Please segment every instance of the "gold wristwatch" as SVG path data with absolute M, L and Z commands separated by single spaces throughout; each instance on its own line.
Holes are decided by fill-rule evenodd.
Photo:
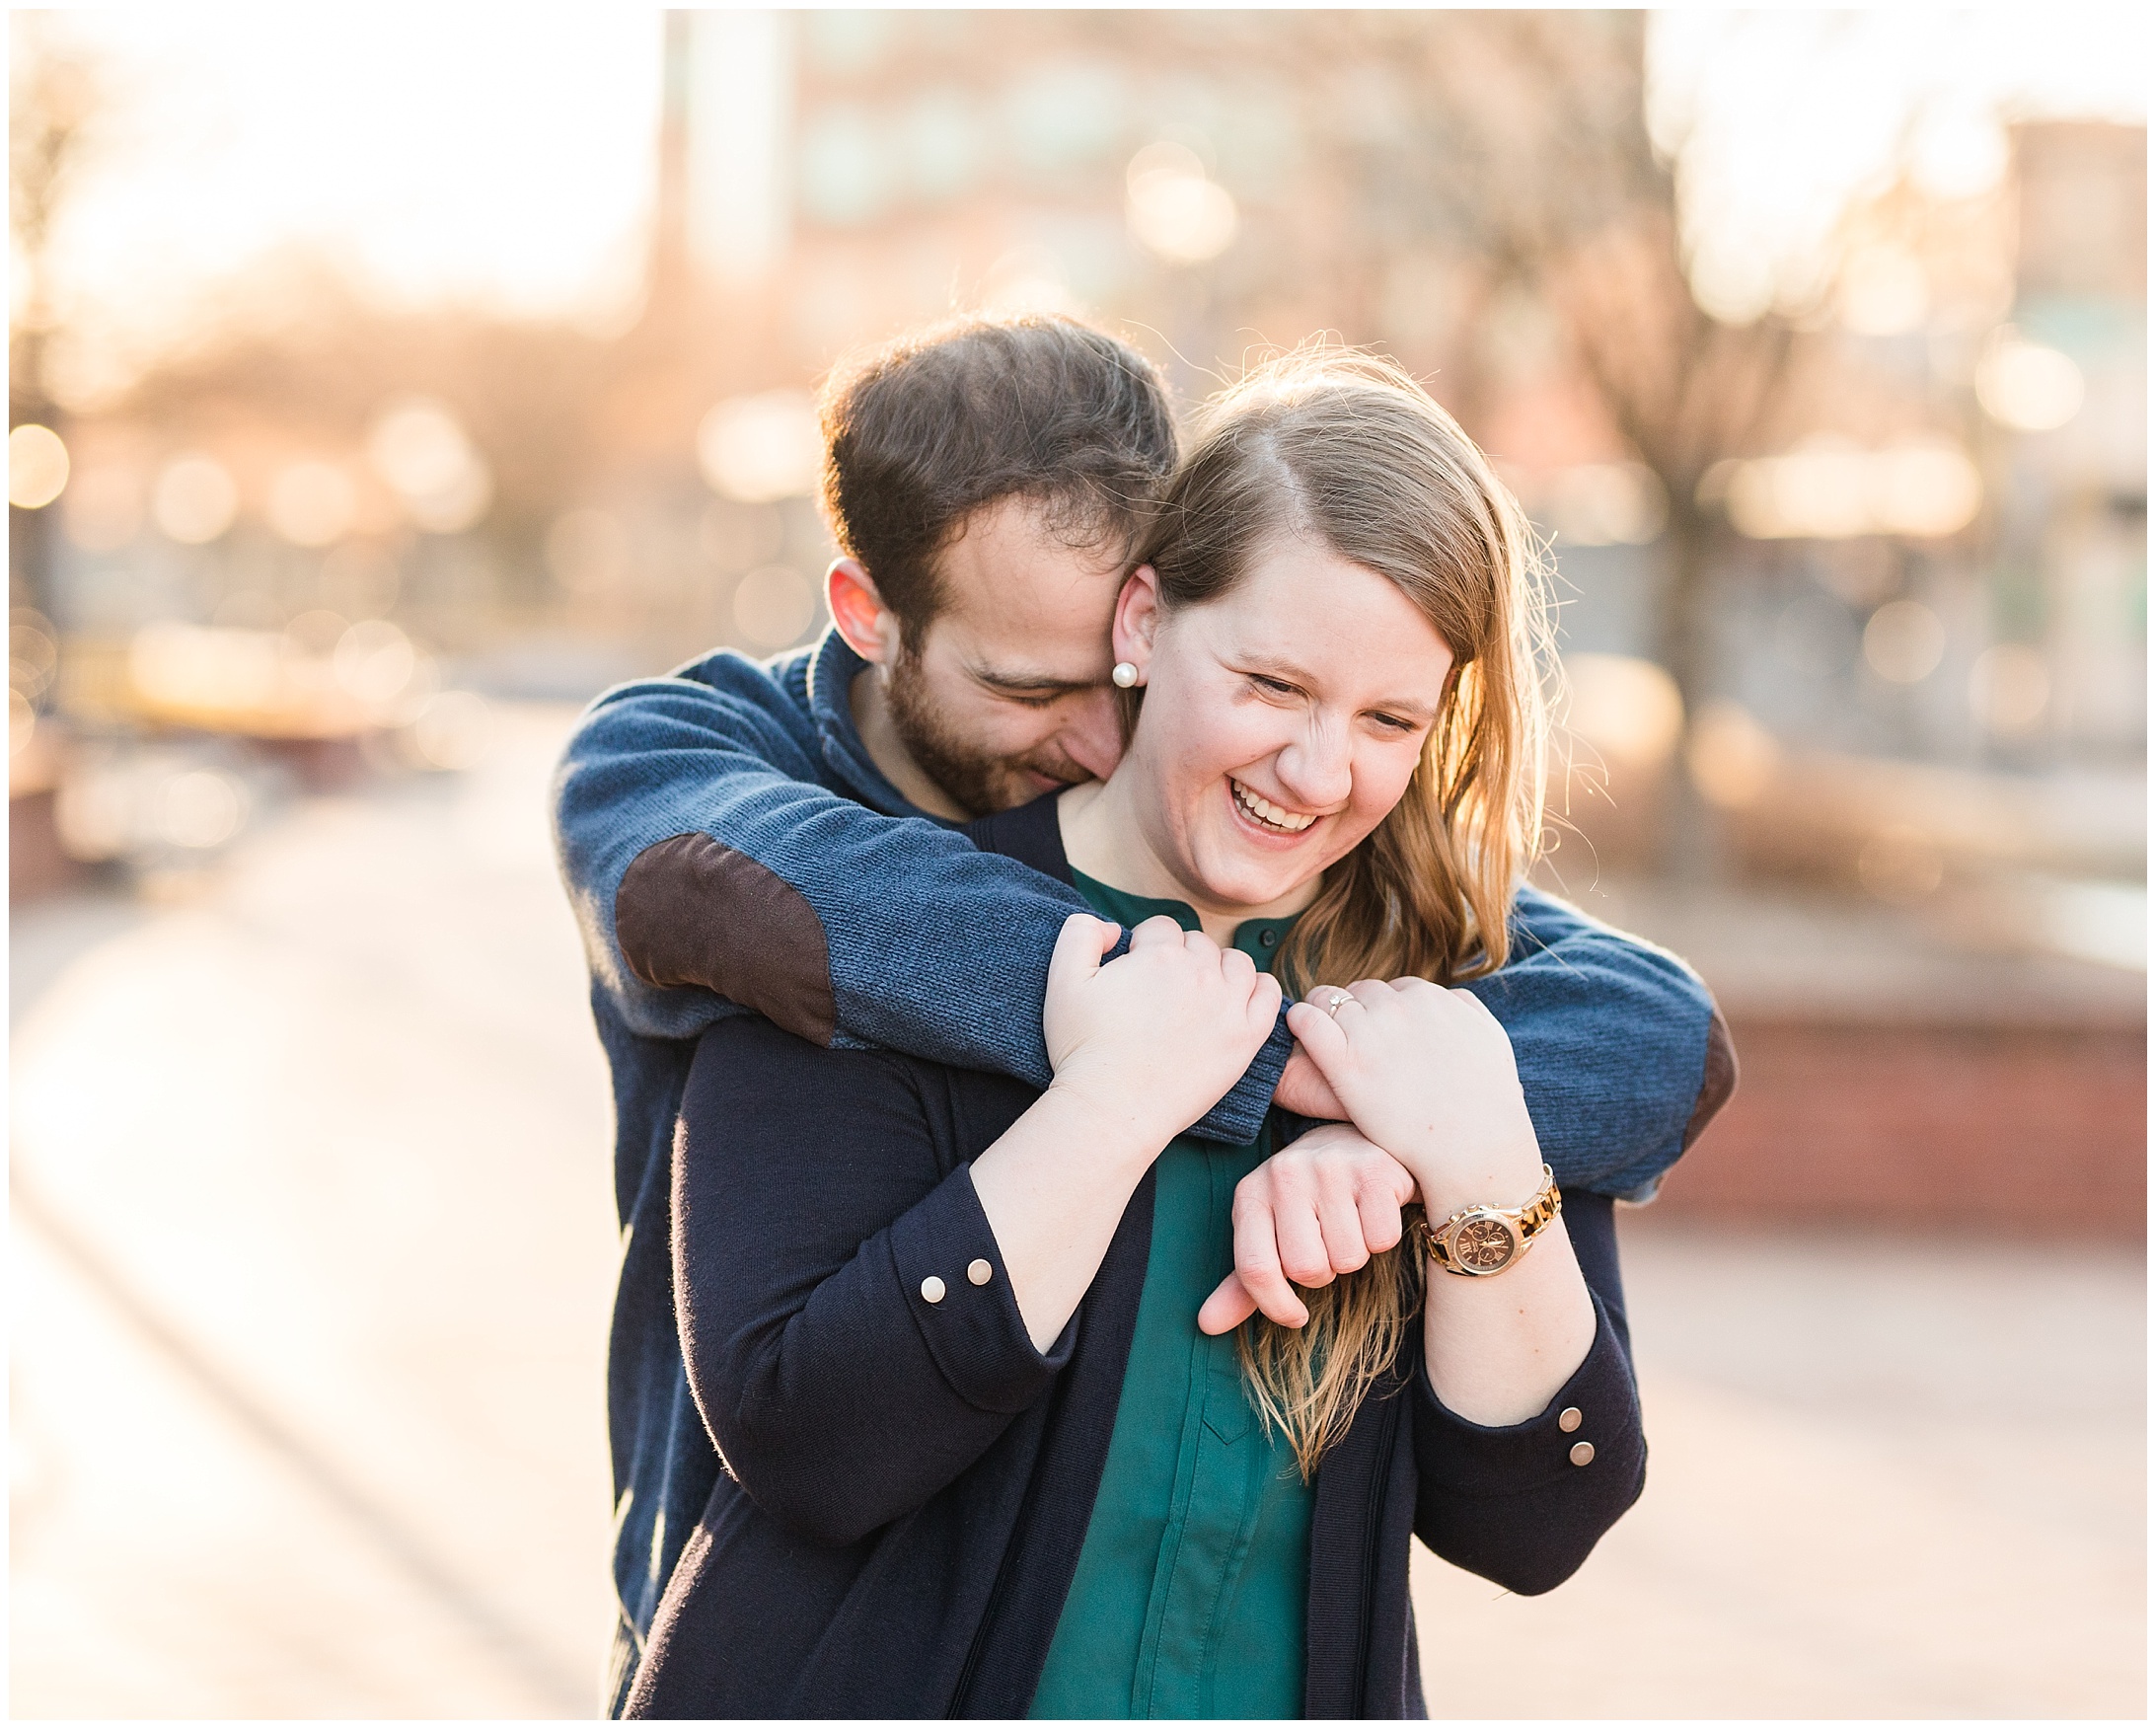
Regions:
M 1549 1165 L 1542 1165 L 1542 1186 L 1524 1206 L 1510 1210 L 1481 1206 L 1461 1210 L 1437 1226 L 1422 1220 L 1416 1228 L 1424 1239 L 1430 1258 L 1440 1269 L 1458 1276 L 1491 1277 L 1518 1263 L 1534 1240 L 1561 1212 L 1561 1197 Z

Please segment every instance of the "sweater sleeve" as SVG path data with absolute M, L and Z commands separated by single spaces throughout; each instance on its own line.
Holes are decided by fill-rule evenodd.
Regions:
M 673 1255 L 678 1324 L 693 1394 L 728 1468 L 762 1509 L 811 1541 L 846 1545 L 921 1506 L 979 1459 L 1013 1418 L 1047 1391 L 1076 1343 L 1077 1319 L 1047 1356 L 1032 1345 L 967 1166 L 942 1150 L 910 1065 L 889 1053 L 819 1050 L 752 1016 L 731 1016 L 702 1037 L 684 1097 L 674 1157 Z
M 1575 1189 L 1642 1201 L 1651 1197 L 1664 1172 L 1688 1148 L 1735 1089 L 1736 1069 L 1728 1029 L 1702 980 L 1680 959 L 1530 887 L 1516 897 L 1511 957 L 1504 969 L 1468 983 L 1511 1036 L 1522 1086 L 1543 1154 L 1570 1198 Z
M 1587 1357 L 1542 1412 L 1521 1424 L 1494 1428 L 1472 1423 L 1449 1410 L 1436 1395 L 1424 1365 L 1417 1368 L 1411 1391 L 1418 1482 L 1415 1533 L 1442 1558 L 1524 1596 L 1544 1593 L 1568 1579 L 1644 1488 L 1646 1453 L 1617 1263 L 1611 1201 L 1601 1196 L 1566 1197 L 1564 1218 L 1596 1306 L 1598 1327 Z
M 1040 1020 L 1049 959 L 1066 918 L 1087 907 L 1070 885 L 973 844 L 963 833 L 924 817 L 875 810 L 835 788 L 805 710 L 767 669 L 723 653 L 678 677 L 643 681 L 609 692 L 581 720 L 558 773 L 554 797 L 558 851 L 595 980 L 638 1036 L 685 1039 L 745 1007 L 815 1045 L 886 1048 L 1045 1086 L 1051 1076 Z M 1193 1132 L 1236 1144 L 1254 1138 L 1291 1044 L 1282 1026 L 1244 1078 Z

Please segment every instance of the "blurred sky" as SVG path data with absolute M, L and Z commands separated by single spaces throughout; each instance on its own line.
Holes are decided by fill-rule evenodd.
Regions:
M 661 24 L 657 12 L 557 12 L 527 17 L 459 10 L 83 12 L 44 15 L 40 28 L 94 44 L 108 65 L 116 114 L 55 241 L 55 287 L 100 333 L 116 371 L 216 317 L 237 269 L 282 253 L 317 253 L 389 300 L 463 301 L 513 314 L 567 317 L 603 333 L 633 316 L 652 188 Z M 1649 51 L 1656 134 L 1668 145 L 1689 135 L 1683 168 L 1697 282 L 1711 310 L 1747 317 L 1801 285 L 1846 195 L 1905 156 L 1937 191 L 1975 190 L 2004 165 L 2000 115 L 2145 117 L 2148 28 L 2140 11 L 2013 10 L 1730 13 L 1708 10 L 1657 14 Z M 699 55 L 699 115 L 721 114 L 729 135 L 699 140 L 699 159 L 756 160 L 754 132 L 782 125 L 783 34 L 736 13 L 718 52 Z M 753 231 L 771 212 L 739 176 L 706 175 L 697 193 L 705 226 Z

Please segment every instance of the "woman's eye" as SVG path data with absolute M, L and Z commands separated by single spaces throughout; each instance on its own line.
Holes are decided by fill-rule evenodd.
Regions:
M 1283 681 L 1265 676 L 1252 674 L 1250 681 L 1269 695 L 1280 696 L 1294 695 L 1295 687 Z
M 1377 713 L 1371 717 L 1383 728 L 1404 735 L 1413 733 L 1417 729 L 1415 723 L 1403 717 Z

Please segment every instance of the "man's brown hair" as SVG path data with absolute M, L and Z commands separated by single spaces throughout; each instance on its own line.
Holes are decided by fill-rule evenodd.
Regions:
M 910 644 L 916 644 L 939 605 L 933 559 L 978 509 L 1015 495 L 1040 507 L 1049 530 L 1076 546 L 1134 545 L 1176 460 L 1176 441 L 1166 394 L 1155 368 L 1126 343 L 1070 318 L 971 315 L 902 337 L 838 364 L 824 385 L 818 409 L 827 450 L 821 503 L 835 541 L 865 567 Z

